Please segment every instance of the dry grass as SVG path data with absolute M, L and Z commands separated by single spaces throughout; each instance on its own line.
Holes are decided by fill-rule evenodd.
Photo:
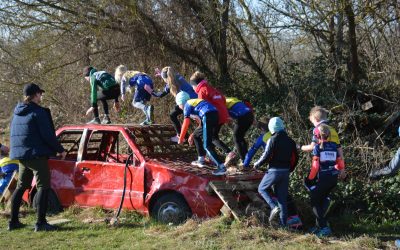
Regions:
M 246 249 L 372 249 L 393 247 L 393 238 L 398 236 L 393 228 L 392 238 L 381 238 L 377 235 L 353 235 L 335 236 L 323 239 L 319 239 L 313 235 L 302 232 L 292 232 L 264 227 L 256 223 L 250 218 L 242 222 L 235 221 L 222 216 L 207 220 L 191 219 L 181 225 L 175 226 L 159 224 L 132 212 L 122 212 L 119 226 L 113 227 L 106 223 L 114 213 L 100 208 L 83 209 L 76 206 L 72 206 L 60 215 L 49 218 L 50 221 L 62 218 L 66 218 L 72 221 L 60 225 L 61 230 L 56 232 L 33 234 L 30 227 L 12 232 L 6 232 L 1 235 L 0 248 L 4 249 L 11 244 L 13 248 L 21 248 L 25 246 L 25 242 L 29 241 L 33 248 L 49 249 L 86 248 L 107 249 L 111 248 L 126 249 Z M 35 220 L 35 215 L 32 210 L 27 209 L 22 215 L 21 221 L 27 224 L 33 224 Z M 0 216 L 0 223 L 6 226 L 7 216 Z

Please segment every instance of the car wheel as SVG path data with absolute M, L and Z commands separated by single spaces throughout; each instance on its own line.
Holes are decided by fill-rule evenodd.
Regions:
M 153 218 L 162 223 L 168 224 L 170 223 L 175 224 L 179 224 L 183 222 L 192 215 L 191 210 L 185 200 L 180 196 L 176 194 L 171 193 L 162 196 L 157 199 L 153 207 L 151 214 Z
M 57 196 L 54 190 L 53 189 L 49 189 L 48 198 L 47 215 L 55 215 L 63 211 L 63 209 Z M 38 195 L 35 194 L 33 200 L 32 205 L 35 210 L 37 210 L 39 203 Z

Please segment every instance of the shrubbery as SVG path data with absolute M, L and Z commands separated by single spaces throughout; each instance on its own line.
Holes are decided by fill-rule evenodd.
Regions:
M 329 64 L 325 59 L 318 57 L 312 60 L 299 63 L 287 63 L 283 68 L 284 84 L 279 87 L 271 87 L 269 92 L 259 81 L 256 76 L 236 76 L 241 87 L 235 87 L 235 95 L 241 98 L 250 100 L 256 109 L 257 117 L 266 116 L 283 116 L 289 132 L 298 144 L 308 144 L 311 140 L 312 124 L 308 121 L 309 110 L 315 105 L 320 105 L 332 111 L 329 118 L 331 125 L 335 127 L 339 134 L 344 150 L 348 175 L 346 181 L 340 182 L 332 197 L 335 201 L 335 208 L 333 212 L 351 211 L 353 215 L 359 215 L 376 220 L 387 220 L 400 219 L 400 200 L 398 199 L 400 190 L 400 175 L 393 178 L 387 178 L 373 182 L 368 179 L 368 174 L 373 168 L 381 167 L 392 157 L 394 152 L 400 145 L 397 135 L 398 122 L 391 125 L 383 136 L 377 139 L 379 130 L 383 125 L 385 120 L 393 111 L 393 104 L 387 102 L 373 101 L 378 107 L 363 112 L 360 105 L 365 101 L 365 95 L 360 95 L 356 93 L 375 93 L 374 95 L 390 100 L 398 100 L 398 91 L 389 83 L 385 84 L 381 79 L 372 79 L 380 84 L 364 82 L 349 92 L 345 82 L 336 82 L 330 77 Z M 303 186 L 303 179 L 308 173 L 311 163 L 311 156 L 306 153 L 301 153 L 299 165 L 291 178 L 291 191 L 296 199 L 308 202 L 308 194 Z M 249 134 L 249 138 L 256 139 L 260 132 L 253 129 Z M 230 140 L 229 136 L 225 139 Z

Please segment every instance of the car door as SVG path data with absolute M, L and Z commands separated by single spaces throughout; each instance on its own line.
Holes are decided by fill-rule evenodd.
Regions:
M 123 192 L 124 182 L 124 170 L 127 165 L 125 197 L 123 207 L 131 209 L 142 209 L 143 205 L 143 182 L 144 170 L 135 156 L 127 163 L 129 154 L 133 151 L 129 142 L 129 138 L 120 131 L 113 131 L 98 130 L 94 131 L 88 131 L 87 140 L 81 161 L 77 163 L 75 173 L 75 182 L 76 192 L 75 199 L 78 204 L 86 206 L 100 206 L 108 208 L 116 208 L 119 206 Z
M 121 201 L 124 188 L 124 179 L 126 178 L 125 196 L 123 206 L 125 208 L 139 210 L 143 210 L 144 194 L 144 167 L 142 167 L 131 146 L 128 135 L 123 133 L 121 130 L 112 134 L 112 138 L 110 138 L 110 146 L 107 150 L 105 163 L 103 166 L 103 172 L 104 176 L 102 186 L 103 184 L 103 191 L 105 196 L 104 205 L 106 207 L 118 207 Z
M 69 130 L 64 130 L 58 133 L 58 139 L 61 144 L 65 150 L 67 154 L 64 160 L 62 160 L 58 157 L 53 157 L 48 160 L 49 167 L 51 175 L 51 185 L 52 189 L 56 192 L 58 198 L 62 206 L 67 206 L 71 205 L 74 201 L 75 191 L 74 182 L 73 184 L 74 177 L 75 165 L 76 165 L 79 148 L 81 138 L 82 138 L 83 129 L 67 129 Z

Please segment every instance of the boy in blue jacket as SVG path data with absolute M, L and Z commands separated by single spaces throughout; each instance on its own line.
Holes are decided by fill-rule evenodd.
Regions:
M 51 175 L 48 164 L 48 157 L 58 154 L 65 160 L 66 152 L 56 137 L 50 111 L 40 105 L 44 91 L 37 85 L 32 83 L 24 86 L 24 101 L 20 103 L 15 107 L 13 116 L 10 127 L 10 158 L 20 162 L 19 169 L 18 183 L 11 199 L 11 217 L 8 226 L 8 230 L 13 230 L 18 229 L 24 226 L 19 220 L 19 212 L 24 192 L 31 187 L 33 177 L 34 175 L 36 180 L 37 194 L 39 202 L 37 212 L 37 221 L 34 228 L 35 231 L 49 231 L 56 230 L 56 227 L 47 223 L 46 215 L 48 200 L 48 194 L 51 187 L 50 182 Z
M 234 127 L 234 132 L 233 136 L 236 149 L 238 152 L 242 163 L 245 159 L 246 155 L 248 151 L 248 145 L 245 139 L 245 135 L 250 128 L 254 121 L 254 116 L 252 108 L 248 106 L 245 102 L 239 100 L 239 99 L 232 97 L 228 97 L 226 100 L 226 104 L 230 117 L 236 121 Z
M 212 104 L 202 99 L 190 99 L 190 97 L 187 93 L 182 91 L 176 95 L 176 104 L 183 110 L 183 114 L 185 118 L 182 127 L 179 139 L 178 144 L 182 144 L 184 142 L 186 134 L 190 124 L 190 118 L 197 120 L 201 125 L 197 127 L 193 134 L 194 141 L 198 155 L 198 160 L 192 163 L 192 165 L 196 165 L 200 167 L 204 166 L 204 160 L 206 153 L 217 167 L 217 170 L 213 171 L 213 175 L 225 175 L 226 171 L 226 168 L 220 157 L 217 153 L 214 145 L 212 141 L 213 139 L 214 133 L 218 125 L 218 111 Z
M 287 225 L 287 203 L 289 180 L 289 173 L 297 166 L 298 156 L 295 142 L 289 137 L 285 131 L 285 127 L 282 120 L 278 117 L 273 117 L 268 124 L 268 128 L 272 135 L 270 139 L 268 140 L 263 154 L 259 160 L 254 165 L 255 169 L 266 163 L 270 164 L 267 172 L 259 184 L 258 191 L 270 207 L 271 211 L 269 219 L 270 223 L 271 223 L 277 214 L 280 213 L 280 225 L 284 227 Z M 277 196 L 277 205 L 275 202 L 266 190 L 273 187 L 275 195 Z

